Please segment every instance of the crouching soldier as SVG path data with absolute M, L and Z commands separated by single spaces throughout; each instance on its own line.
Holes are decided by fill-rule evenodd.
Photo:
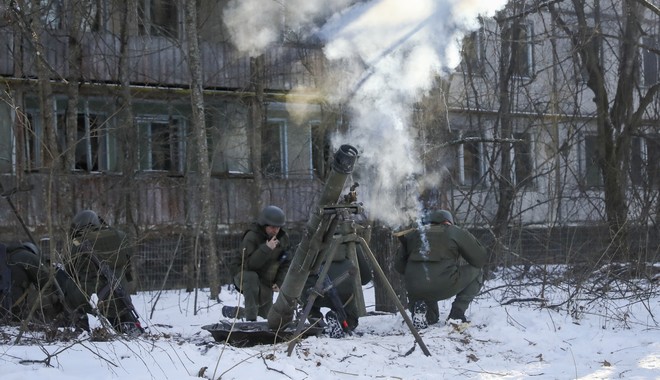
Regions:
M 55 322 L 56 326 L 70 326 L 71 316 L 65 313 L 66 309 L 62 293 L 57 291 L 57 283 L 49 280 L 51 274 L 47 265 L 42 262 L 41 252 L 35 244 L 28 242 L 5 245 L 0 243 L 0 315 L 7 320 L 21 321 L 31 317 L 31 322 Z M 30 316 L 30 312 L 37 303 L 34 314 Z
M 3 245 L 0 249 L 5 252 L 0 252 L 0 272 L 3 293 L 2 306 L 2 313 L 14 320 L 20 320 L 27 316 L 34 297 L 31 291 L 36 290 L 45 284 L 48 278 L 47 268 L 42 268 L 37 247 L 31 243 L 19 243 L 15 244 Z
M 108 320 L 114 329 L 120 332 L 133 333 L 138 333 L 143 331 L 132 303 L 128 289 L 128 283 L 131 279 L 131 262 L 132 250 L 129 246 L 125 233 L 109 226 L 93 210 L 83 210 L 76 215 L 72 221 L 70 233 L 71 239 L 70 256 L 65 264 L 67 271 L 73 281 L 64 288 L 67 296 L 76 307 L 87 313 L 98 312 Z M 92 294 L 96 294 L 98 299 L 95 310 L 90 302 Z
M 373 279 L 372 271 L 359 245 L 355 246 L 357 261 L 356 266 L 349 256 L 349 242 L 344 242 L 338 245 L 327 272 L 327 279 L 324 280 L 325 288 L 332 286 L 326 293 L 316 297 L 307 320 L 312 324 L 325 325 L 326 332 L 331 338 L 342 338 L 346 332 L 351 333 L 358 325 L 358 320 L 360 316 L 360 310 L 356 301 L 356 292 L 362 292 L 362 288 L 356 285 L 357 279 L 352 278 L 359 274 L 361 285 L 366 285 Z M 319 273 L 308 276 L 305 288 L 312 292 L 318 280 Z M 340 227 L 340 234 L 345 235 L 351 232 L 346 230 L 351 228 L 350 223 L 343 223 Z M 325 324 L 323 322 L 322 306 L 330 309 L 325 316 Z M 322 264 L 327 265 L 327 262 Z
M 232 318 L 236 317 L 250 321 L 256 321 L 257 317 L 267 318 L 268 313 L 273 303 L 273 293 L 278 291 L 288 270 L 291 260 L 289 252 L 290 245 L 288 234 L 283 227 L 285 223 L 285 214 L 279 207 L 271 205 L 262 210 L 256 222 L 252 224 L 244 234 L 240 247 L 240 253 L 231 266 L 234 285 L 244 296 L 245 309 L 237 306 L 225 306 L 222 310 L 223 317 Z
M 446 210 L 433 210 L 424 225 L 399 237 L 401 244 L 396 256 L 394 265 L 395 269 L 404 276 L 410 311 L 413 315 L 413 323 L 417 329 L 425 328 L 430 324 L 438 323 L 439 318 L 438 301 L 454 297 L 447 320 L 466 322 L 465 312 L 481 288 L 483 281 L 482 269 L 488 262 L 487 251 L 477 239 L 467 231 L 454 225 L 452 214 Z

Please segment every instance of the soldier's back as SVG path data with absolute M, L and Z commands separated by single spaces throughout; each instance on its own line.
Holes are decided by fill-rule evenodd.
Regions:
M 90 232 L 87 236 L 100 260 L 104 261 L 114 269 L 126 266 L 130 258 L 128 243 L 125 233 L 119 230 L 112 228 L 105 228 L 100 230 Z

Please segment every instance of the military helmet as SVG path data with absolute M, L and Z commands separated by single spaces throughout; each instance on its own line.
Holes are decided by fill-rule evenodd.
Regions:
M 71 227 L 74 230 L 80 230 L 91 227 L 101 227 L 101 221 L 96 212 L 89 210 L 82 210 L 75 215 L 72 222 Z
M 426 217 L 428 223 L 434 223 L 439 224 L 444 222 L 447 221 L 452 224 L 454 224 L 453 217 L 451 213 L 449 211 L 445 210 L 433 210 L 428 214 L 427 219 Z
M 273 226 L 280 227 L 284 226 L 285 222 L 285 215 L 283 211 L 278 206 L 271 205 L 264 208 L 260 214 L 257 221 L 259 225 L 266 226 Z
M 38 255 L 40 254 L 39 248 L 36 245 L 31 242 L 23 242 L 22 245 L 24 248 L 25 249 L 32 252 L 33 254 Z

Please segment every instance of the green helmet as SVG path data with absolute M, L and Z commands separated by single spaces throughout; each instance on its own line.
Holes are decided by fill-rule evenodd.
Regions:
M 74 230 L 81 230 L 87 228 L 97 228 L 101 227 L 101 222 L 98 216 L 95 211 L 89 210 L 82 210 L 75 215 L 72 222 L 71 227 Z
M 22 244 L 23 248 L 31 252 L 36 255 L 40 255 L 40 251 L 38 247 L 34 244 L 31 242 L 23 242 Z
M 270 205 L 263 209 L 259 216 L 257 221 L 259 225 L 266 226 L 273 226 L 280 227 L 284 226 L 285 222 L 285 214 L 280 208 L 276 206 Z
M 451 213 L 449 211 L 445 210 L 433 210 L 428 214 L 426 218 L 427 223 L 432 223 L 439 224 L 444 222 L 447 221 L 452 224 L 454 224 L 453 217 Z

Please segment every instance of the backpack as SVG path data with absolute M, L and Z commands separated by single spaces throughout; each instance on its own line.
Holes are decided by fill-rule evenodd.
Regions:
M 90 231 L 85 234 L 84 238 L 90 241 L 93 246 L 94 251 L 99 259 L 104 262 L 114 271 L 120 271 L 126 269 L 130 263 L 131 251 L 128 247 L 129 243 L 125 233 L 116 229 L 108 227 L 97 230 Z

